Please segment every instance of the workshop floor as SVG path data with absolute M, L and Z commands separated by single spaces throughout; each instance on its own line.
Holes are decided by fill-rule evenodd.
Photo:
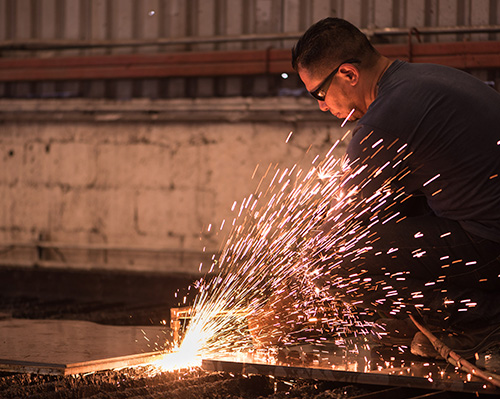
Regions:
M 155 337 L 161 342 L 165 321 L 168 325 L 169 309 L 189 303 L 192 295 L 188 287 L 194 279 L 189 276 L 99 271 L 67 271 L 35 268 L 31 269 L 0 267 L 0 360 L 11 356 L 28 356 L 27 360 L 49 361 L 53 363 L 92 358 L 89 347 L 105 356 L 128 354 L 130 346 L 125 349 L 117 347 L 116 333 L 121 336 L 119 341 L 132 343 L 133 351 L 146 351 L 157 348 Z M 340 383 L 304 380 L 294 381 L 263 376 L 245 376 L 224 372 L 210 372 L 197 369 L 183 372 L 154 373 L 148 366 L 70 376 L 61 376 L 0 372 L 0 398 L 7 398 L 160 398 L 351 398 L 361 393 L 369 391 L 369 387 Z M 38 338 L 40 334 L 53 335 L 53 328 L 58 328 L 62 336 L 70 336 L 69 342 L 46 345 L 47 339 Z M 91 344 L 84 339 L 88 332 Z M 123 333 L 130 335 L 124 340 Z M 27 352 L 25 345 L 31 345 Z
M 72 271 L 10 268 L 2 267 L 0 271 L 0 359 L 11 356 L 51 363 L 64 363 L 161 349 L 161 344 L 166 341 L 169 312 L 170 308 L 188 305 L 194 294 L 188 288 L 194 278 L 187 276 L 171 276 L 140 273 L 125 273 L 98 271 Z M 55 376 L 24 372 L 18 373 L 0 372 L 0 398 L 7 398 L 172 398 L 302 398 L 321 399 L 336 398 L 355 398 L 371 392 L 378 392 L 378 397 L 386 397 L 381 390 L 388 387 L 350 381 L 322 381 L 318 379 L 293 376 L 273 377 L 234 372 L 217 363 L 212 371 L 194 370 L 161 373 L 149 366 L 86 373 L 73 376 Z M 411 389 L 403 394 L 400 390 L 394 397 L 409 398 L 419 394 L 419 390 Z M 462 396 L 452 392 L 453 398 Z M 53 342 L 54 335 L 59 338 Z

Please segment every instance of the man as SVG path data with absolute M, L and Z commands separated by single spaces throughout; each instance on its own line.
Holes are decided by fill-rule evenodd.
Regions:
M 342 119 L 358 120 L 346 153 L 348 169 L 342 184 L 344 196 L 320 235 L 316 254 L 322 263 L 317 285 L 354 303 L 361 313 L 381 313 L 402 321 L 409 314 L 419 313 L 443 342 L 467 358 L 497 342 L 500 329 L 500 278 L 500 95 L 484 83 L 461 71 L 443 66 L 392 61 L 376 51 L 362 32 L 344 19 L 326 18 L 311 26 L 298 41 L 292 52 L 292 63 L 310 94 L 317 100 L 320 109 Z M 409 326 L 412 353 L 428 357 L 438 357 L 426 337 Z M 338 229 L 351 232 L 338 240 Z

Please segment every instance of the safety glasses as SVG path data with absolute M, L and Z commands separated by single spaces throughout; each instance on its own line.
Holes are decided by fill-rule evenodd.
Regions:
M 326 77 L 315 90 L 309 92 L 311 96 L 320 101 L 324 101 L 328 90 L 330 85 L 333 78 L 339 70 L 341 66 L 347 63 L 359 63 L 360 61 L 356 59 L 350 59 L 343 62 Z

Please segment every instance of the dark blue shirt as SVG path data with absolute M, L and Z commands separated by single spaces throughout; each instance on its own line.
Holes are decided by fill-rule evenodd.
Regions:
M 429 206 L 437 216 L 457 220 L 468 232 L 500 243 L 500 94 L 483 82 L 462 71 L 443 66 L 427 64 L 412 64 L 395 60 L 380 79 L 376 100 L 370 106 L 367 112 L 358 122 L 347 150 L 347 155 L 355 173 L 349 182 L 362 187 L 362 195 L 366 198 L 385 182 L 396 192 L 425 195 Z

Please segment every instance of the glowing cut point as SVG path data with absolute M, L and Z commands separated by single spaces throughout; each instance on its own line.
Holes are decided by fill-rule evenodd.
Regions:
M 163 372 L 189 368 L 200 367 L 202 362 L 202 358 L 195 353 L 191 351 L 185 350 L 179 350 L 167 354 L 157 361 L 152 363 L 152 366 L 157 368 Z
M 170 371 L 189 368 L 200 367 L 202 362 L 202 358 L 208 339 L 215 334 L 214 327 L 210 328 L 207 324 L 205 319 L 204 322 L 194 322 L 194 324 L 188 328 L 180 346 L 173 351 L 167 354 L 159 360 L 151 364 L 162 371 Z
M 288 74 L 284 72 L 284 73 L 281 74 L 281 77 L 284 79 L 286 79 L 290 76 Z

